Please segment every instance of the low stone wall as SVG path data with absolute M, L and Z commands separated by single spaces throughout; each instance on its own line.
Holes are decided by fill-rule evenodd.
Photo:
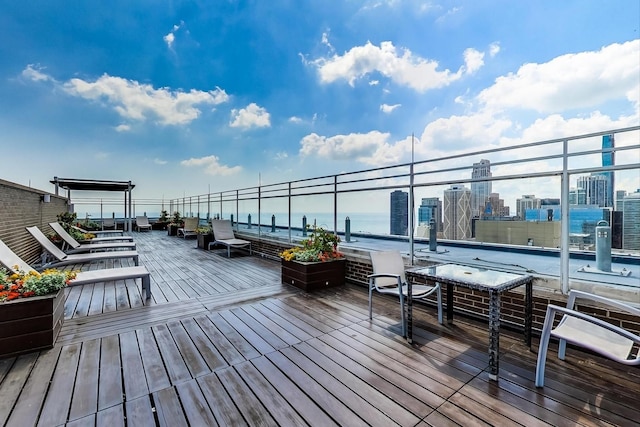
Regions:
M 0 211 L 3 215 L 0 219 L 0 239 L 25 261 L 29 263 L 40 262 L 41 247 L 25 229 L 29 226 L 38 226 L 46 234 L 53 232 L 47 223 L 57 221 L 57 215 L 68 210 L 67 199 L 39 190 L 27 187 L 7 181 L 0 180 Z M 50 202 L 44 203 L 42 198 L 45 194 L 49 195 Z
M 533 325 L 534 331 L 540 331 L 543 325 L 548 303 L 566 307 L 566 296 L 562 295 L 558 281 L 542 277 L 535 277 L 533 284 Z M 456 287 L 454 291 L 454 314 L 487 319 L 488 311 L 488 293 Z M 368 250 L 343 250 L 346 258 L 346 281 L 365 287 L 369 284 L 367 276 L 373 273 Z M 502 294 L 502 321 L 505 326 L 515 325 L 520 326 L 524 324 L 524 286 Z M 579 309 L 636 333 L 640 333 L 640 318 L 607 309 L 582 305 Z M 254 255 L 266 257 L 271 259 L 278 260 L 281 251 L 292 246 L 288 242 L 269 239 L 257 239 L 255 235 L 238 233 L 242 239 L 251 240 Z M 434 294 L 427 304 L 432 304 L 435 310 L 436 298 Z M 443 301 L 446 300 L 446 286 L 443 290 Z

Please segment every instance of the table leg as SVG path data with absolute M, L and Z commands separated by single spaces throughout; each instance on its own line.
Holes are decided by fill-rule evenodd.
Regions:
M 407 308 L 407 315 L 406 319 L 407 325 L 406 324 L 407 343 L 412 344 L 412 315 L 412 280 L 407 280 L 407 293 L 408 293 L 406 302 Z
M 446 307 L 447 309 L 446 317 L 447 315 L 447 323 L 452 325 L 453 321 L 453 284 L 448 283 L 447 286 Z
M 532 280 L 526 284 L 525 299 L 525 313 L 524 334 L 525 342 L 527 346 L 531 349 L 532 334 Z
M 500 318 L 500 293 L 498 292 L 489 291 L 489 366 L 490 370 L 489 377 L 492 380 L 498 380 L 499 360 L 499 340 Z

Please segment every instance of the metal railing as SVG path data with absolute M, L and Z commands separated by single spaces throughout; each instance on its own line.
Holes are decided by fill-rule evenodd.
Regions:
M 288 230 L 288 240 L 292 241 L 292 231 L 301 228 L 301 215 L 321 214 L 325 226 L 337 233 L 345 231 L 339 223 L 339 218 L 370 214 L 390 215 L 389 192 L 398 190 L 408 193 L 408 237 L 409 251 L 413 260 L 417 210 L 416 199 L 430 197 L 443 197 L 443 192 L 454 185 L 463 186 L 489 182 L 494 188 L 499 187 L 500 196 L 507 195 L 512 199 L 541 191 L 546 192 L 540 197 L 560 199 L 560 206 L 568 206 L 573 190 L 571 184 L 581 176 L 611 172 L 616 178 L 616 184 L 631 192 L 640 188 L 640 125 L 568 137 L 455 154 L 395 165 L 275 183 L 188 196 L 163 201 L 163 206 L 170 213 L 178 211 L 187 216 L 234 218 L 236 226 L 246 219 L 249 226 L 255 221 L 259 238 L 262 232 L 262 226 L 269 227 L 275 214 L 279 227 Z M 560 209 L 560 275 L 563 291 L 568 291 L 570 246 L 569 209 Z M 482 159 L 490 160 L 491 177 L 472 178 L 473 166 Z M 603 149 L 602 138 L 606 135 L 613 135 L 616 147 Z M 603 165 L 603 156 L 615 156 L 615 163 Z M 626 248 L 630 255 L 637 258 L 640 248 Z M 143 205 L 139 199 L 133 202 L 139 212 Z M 378 229 L 370 235 L 388 235 Z

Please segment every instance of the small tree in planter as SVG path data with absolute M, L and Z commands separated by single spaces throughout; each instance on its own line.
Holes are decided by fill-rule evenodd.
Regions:
M 172 216 L 171 222 L 167 225 L 168 235 L 172 236 L 176 236 L 177 234 L 177 229 L 184 226 L 184 222 L 181 215 L 179 211 L 175 211 Z
M 166 227 L 169 223 L 169 216 L 167 211 L 166 210 L 162 210 L 160 215 L 158 221 L 153 224 L 156 228 L 163 229 L 167 228 Z

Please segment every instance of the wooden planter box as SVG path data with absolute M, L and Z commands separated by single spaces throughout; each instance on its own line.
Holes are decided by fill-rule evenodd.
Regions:
M 211 234 L 197 234 L 197 248 L 208 250 L 208 246 L 211 241 L 213 241 L 213 235 Z
M 0 303 L 0 358 L 14 356 L 20 354 L 52 348 L 64 321 L 64 290 L 60 290 L 57 294 L 19 299 L 12 301 Z
M 346 260 L 342 259 L 325 262 L 310 262 L 288 261 L 281 259 L 281 275 L 283 284 L 289 284 L 297 287 L 305 291 L 312 291 L 331 287 L 344 285 L 345 281 L 345 270 Z
M 169 224 L 167 227 L 168 235 L 171 236 L 175 236 L 177 235 L 177 231 L 179 227 L 177 225 L 173 225 Z

